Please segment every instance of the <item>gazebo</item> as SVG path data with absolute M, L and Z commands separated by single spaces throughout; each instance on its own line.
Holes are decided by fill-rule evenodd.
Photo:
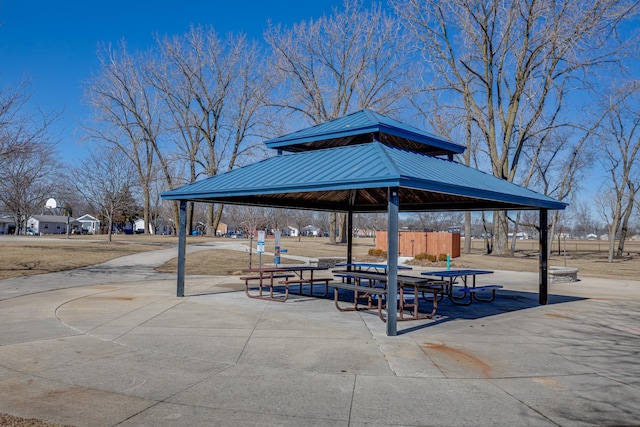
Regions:
M 352 114 L 277 138 L 265 141 L 267 147 L 277 150 L 277 155 L 241 168 L 192 183 L 162 194 L 162 199 L 179 201 L 180 222 L 179 230 L 177 296 L 184 296 L 186 228 L 186 203 L 190 201 L 343 212 L 348 216 L 348 241 L 347 258 L 351 258 L 352 236 L 352 218 L 354 212 L 386 212 L 388 216 L 388 255 L 387 301 L 395 301 L 397 293 L 397 264 L 398 242 L 398 212 L 435 211 L 536 210 L 540 212 L 540 254 L 539 303 L 547 304 L 547 248 L 548 210 L 564 210 L 567 204 L 454 161 L 454 156 L 464 152 L 464 147 L 369 110 L 363 110 Z M 387 336 L 397 335 L 397 307 L 388 303 Z

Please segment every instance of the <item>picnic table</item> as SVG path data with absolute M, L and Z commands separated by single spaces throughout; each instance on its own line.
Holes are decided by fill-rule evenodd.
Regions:
M 354 279 L 354 284 L 334 282 L 330 285 L 334 288 L 334 300 L 336 307 L 339 311 L 352 311 L 359 310 L 359 299 L 366 298 L 368 302 L 364 309 L 373 309 L 374 294 L 376 296 L 378 316 L 384 321 L 386 321 L 382 313 L 383 305 L 382 301 L 387 292 L 388 277 L 386 273 L 365 271 L 339 270 L 334 270 L 334 274 L 337 277 Z M 446 282 L 428 278 L 405 275 L 398 275 L 397 280 L 399 292 L 399 301 L 398 320 L 402 321 L 407 320 L 430 319 L 436 314 L 438 300 L 437 293 L 442 292 Z M 419 314 L 418 298 L 419 292 L 431 292 L 433 296 L 432 300 L 433 310 L 428 314 Z M 353 308 L 342 308 L 338 303 L 338 289 L 346 289 L 354 292 Z M 406 294 L 414 294 L 413 302 L 407 301 Z M 408 317 L 407 313 L 412 313 Z
M 347 270 L 354 271 L 369 271 L 382 273 L 386 275 L 388 267 L 387 264 L 371 263 L 341 263 L 343 264 L 338 264 L 334 267 L 347 267 Z M 397 268 L 399 270 L 411 270 L 411 267 L 398 265 Z
M 451 270 L 431 271 L 426 271 L 421 273 L 422 275 L 439 277 L 441 279 L 448 279 L 448 283 L 441 295 L 447 295 L 453 304 L 462 305 L 470 305 L 474 299 L 483 302 L 492 302 L 495 298 L 496 290 L 503 287 L 500 285 L 492 285 L 476 286 L 476 276 L 480 275 L 493 274 L 492 270 L 470 269 L 449 269 Z M 460 297 L 454 296 L 453 287 L 457 278 L 462 279 L 463 287 L 455 290 L 464 294 Z M 491 291 L 491 298 L 481 298 L 477 296 L 477 292 Z M 471 286 L 469 286 L 469 278 L 471 278 Z
M 324 283 L 325 287 L 324 296 L 328 295 L 328 285 L 332 278 L 322 277 L 314 277 L 314 271 L 328 270 L 328 267 L 321 267 L 305 265 L 291 265 L 289 266 L 267 267 L 243 269 L 243 273 L 248 273 L 250 274 L 239 278 L 245 281 L 245 293 L 250 298 L 262 299 L 274 301 L 283 302 L 287 300 L 289 295 L 289 286 L 293 284 L 299 285 L 299 295 L 314 296 L 313 291 L 313 285 L 319 283 Z M 274 296 L 274 287 L 277 286 L 284 286 L 285 292 L 283 296 Z M 257 280 L 257 294 L 250 293 L 250 283 Z M 303 294 L 303 285 L 309 285 L 309 294 Z M 264 292 L 265 288 L 268 288 L 268 296 Z M 309 272 L 308 277 L 304 277 L 306 272 Z

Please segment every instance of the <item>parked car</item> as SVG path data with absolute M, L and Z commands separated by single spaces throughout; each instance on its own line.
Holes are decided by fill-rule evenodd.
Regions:
M 31 228 L 27 228 L 26 233 L 26 235 L 38 236 L 39 234 L 39 232 Z

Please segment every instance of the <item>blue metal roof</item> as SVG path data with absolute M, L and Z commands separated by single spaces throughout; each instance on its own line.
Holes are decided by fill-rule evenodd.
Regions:
M 276 138 L 265 141 L 265 145 L 270 148 L 293 152 L 373 142 L 371 141 L 376 140 L 387 145 L 435 155 L 464 153 L 465 147 L 372 111 L 365 109 L 346 116 Z
M 564 209 L 566 204 L 459 163 L 374 142 L 327 149 L 283 154 L 163 193 L 162 198 L 168 200 L 188 200 L 221 203 L 231 203 L 341 211 L 349 210 L 366 212 L 385 211 L 387 207 L 386 188 L 399 187 L 401 211 L 435 210 L 538 209 Z

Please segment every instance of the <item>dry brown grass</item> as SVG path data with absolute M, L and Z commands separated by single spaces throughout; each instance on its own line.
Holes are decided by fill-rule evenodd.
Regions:
M 231 275 L 240 274 L 242 269 L 248 268 L 249 262 L 249 254 L 237 251 L 216 249 L 203 251 L 190 254 L 186 257 L 185 270 L 187 275 Z M 177 273 L 177 259 L 173 259 L 156 269 L 156 271 L 171 273 Z M 258 259 L 254 254 L 254 260 Z
M 0 237 L 0 279 L 19 276 L 67 270 L 100 263 L 114 258 L 139 252 L 169 247 L 178 244 L 175 236 L 117 235 L 110 244 L 104 236 L 73 236 L 68 240 L 63 237 L 55 239 L 36 237 L 17 239 L 7 236 Z M 629 242 L 626 246 L 628 255 L 611 263 L 607 262 L 607 242 L 591 241 L 567 241 L 566 266 L 578 268 L 581 276 L 606 277 L 639 280 L 640 276 L 640 242 Z M 505 270 L 538 272 L 537 241 L 519 241 L 516 256 L 510 257 L 483 255 L 482 241 L 474 241 L 472 254 L 465 254 L 451 261 L 454 267 L 467 267 Z M 249 265 L 249 254 L 241 252 L 213 249 L 192 254 L 187 257 L 186 274 L 211 275 L 223 275 L 236 274 Z M 285 257 L 295 255 L 310 257 L 346 257 L 346 245 L 329 245 L 326 238 L 282 238 L 281 247 L 288 250 L 288 254 L 282 254 L 282 263 L 294 264 L 299 262 Z M 354 239 L 353 255 L 357 261 L 372 261 L 377 260 L 367 256 L 368 250 L 375 247 L 372 239 Z M 555 251 L 548 263 L 552 266 L 565 266 L 564 249 L 562 245 L 560 255 Z M 197 236 L 189 236 L 186 243 L 194 244 L 221 240 Z M 176 272 L 176 259 L 158 269 L 167 272 Z M 273 240 L 266 240 L 266 251 L 273 251 Z M 264 255 L 262 264 L 273 263 L 272 257 Z M 258 255 L 253 253 L 252 266 L 258 266 Z M 441 268 L 444 263 L 422 264 Z M 248 245 L 250 240 L 244 239 L 239 241 Z
M 569 241 L 565 243 L 561 242 L 559 252 L 557 241 L 554 246 L 554 250 L 549 260 L 549 266 L 565 266 L 579 269 L 579 276 L 640 280 L 640 242 L 630 241 L 625 246 L 625 256 L 610 263 L 607 260 L 607 254 L 608 242 L 598 241 Z M 452 260 L 452 266 L 459 268 L 481 268 L 485 269 L 535 272 L 539 271 L 539 258 L 537 250 L 537 241 L 529 240 L 518 242 L 517 249 L 514 257 L 506 256 L 486 255 L 483 250 L 481 241 L 474 241 L 473 249 L 471 254 L 464 254 L 459 258 Z M 430 264 L 436 266 L 443 266 L 443 263 Z M 428 267 L 428 262 L 421 264 Z
M 220 249 L 212 249 L 187 255 L 185 268 L 186 274 L 199 275 L 240 275 L 242 270 L 249 267 L 249 253 Z M 329 245 L 327 238 L 300 238 L 282 238 L 280 248 L 287 249 L 287 254 L 281 254 L 281 264 L 298 264 L 302 262 L 286 256 L 293 255 L 313 258 L 320 257 L 343 257 L 346 261 L 347 251 L 346 245 Z M 364 259 L 367 255 L 368 250 L 374 247 L 372 239 L 358 239 L 353 246 L 353 255 L 358 259 Z M 169 273 L 177 271 L 177 260 L 173 259 L 155 270 Z M 251 266 L 256 267 L 260 265 L 259 256 L 254 251 L 251 261 Z M 273 263 L 273 255 L 263 255 L 262 260 L 262 265 Z M 274 244 L 273 240 L 266 240 L 264 249 L 269 252 L 273 251 Z M 241 240 L 241 242 L 249 245 L 249 240 Z
M 86 239 L 46 239 L 35 236 L 33 238 L 16 240 L 9 238 L 0 239 L 0 279 L 69 270 L 101 263 L 115 258 L 145 251 L 155 250 L 167 245 L 165 243 L 155 244 L 126 243 L 122 241 L 90 241 Z
M 5 427 L 64 427 L 63 425 L 52 423 L 31 418 L 32 419 L 28 419 L 7 414 L 0 414 L 0 426 Z

